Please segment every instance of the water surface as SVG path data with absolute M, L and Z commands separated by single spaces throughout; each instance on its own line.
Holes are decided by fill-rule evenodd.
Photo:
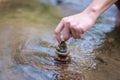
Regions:
M 1 18 L 0 23 L 0 80 L 92 80 L 115 80 L 120 79 L 118 75 L 113 75 L 113 73 L 117 73 L 119 74 L 119 57 L 115 56 L 115 59 L 117 59 L 116 65 L 110 68 L 109 69 L 110 66 L 115 64 L 106 56 L 107 57 L 107 61 L 110 65 L 107 66 L 108 70 L 102 63 L 99 62 L 101 61 L 105 62 L 103 57 L 105 52 L 114 55 L 113 52 L 106 52 L 106 33 L 111 32 L 110 34 L 114 33 L 110 31 L 114 30 L 114 19 L 115 13 L 113 13 L 113 11 L 115 12 L 116 10 L 115 6 L 113 6 L 100 17 L 97 22 L 92 29 L 85 33 L 84 37 L 81 39 L 76 40 L 71 38 L 68 42 L 67 40 L 68 49 L 70 50 L 71 62 L 70 62 L 66 64 L 59 63 L 54 60 L 55 55 L 56 56 L 55 52 L 55 48 L 58 44 L 55 38 L 54 31 L 55 28 L 62 17 L 74 14 L 80 12 L 89 4 L 90 0 L 88 0 L 88 2 L 81 0 L 84 3 L 82 3 L 75 1 L 64 1 L 63 4 L 55 5 L 49 4 L 52 2 L 42 1 L 30 0 L 28 3 L 27 0 L 21 1 L 15 0 L 17 1 L 11 0 L 7 1 L 2 1 L 0 4 L 1 4 L 0 9 L 1 10 L 0 17 Z M 114 70 L 112 74 L 107 74 L 112 71 L 108 71 L 111 69 L 118 69 L 118 71 Z M 118 54 L 117 50 L 119 50 L 119 48 L 113 47 L 111 48 L 116 51 L 116 54 Z M 114 45 L 114 39 L 110 37 L 110 43 L 111 41 Z M 103 67 L 97 67 L 98 64 L 103 65 Z M 101 55 L 95 55 L 100 53 L 102 47 L 102 51 Z M 112 75 L 113 78 L 108 78 L 107 75 L 111 76 Z M 105 73 L 106 69 L 108 72 L 106 73 Z M 102 75 L 102 74 L 106 74 L 106 76 Z M 105 71 L 100 71 L 103 69 Z M 95 72 L 97 73 L 95 76 Z

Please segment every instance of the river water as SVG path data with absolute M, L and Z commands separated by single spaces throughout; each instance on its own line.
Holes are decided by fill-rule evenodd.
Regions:
M 58 44 L 55 38 L 54 31 L 55 28 L 61 19 L 62 17 L 71 15 L 82 11 L 91 1 L 92 0 L 78 0 L 74 1 L 66 0 L 60 4 L 56 4 L 55 0 L 42 0 L 38 1 L 34 0 L 30 0 L 29 2 L 26 0 L 0 0 L 0 35 L 0 80 L 120 80 L 120 76 L 119 78 L 120 72 L 120 56 L 119 52 L 120 38 L 118 34 L 119 32 L 119 28 L 115 28 L 114 21 L 114 17 L 116 12 L 116 8 L 114 5 L 103 14 L 100 16 L 93 28 L 86 32 L 83 38 L 81 39 L 73 39 L 71 38 L 67 43 L 71 58 L 71 62 L 64 64 L 58 62 L 54 60 L 55 55 L 55 49 Z

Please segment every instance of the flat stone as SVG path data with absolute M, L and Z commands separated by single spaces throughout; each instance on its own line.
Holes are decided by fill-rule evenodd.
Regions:
M 65 58 L 61 58 L 57 56 L 54 58 L 54 59 L 59 62 L 62 63 L 66 63 L 71 62 L 71 58 L 72 57 L 68 56 Z

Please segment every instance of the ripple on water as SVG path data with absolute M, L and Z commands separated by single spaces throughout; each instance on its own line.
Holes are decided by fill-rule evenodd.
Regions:
M 40 80 L 40 77 L 44 77 L 41 79 L 47 80 L 48 80 L 47 77 L 50 79 L 54 80 L 54 78 L 59 79 L 57 80 L 61 79 L 65 80 L 76 79 L 76 77 L 81 80 L 85 79 L 84 78 L 84 76 L 82 72 L 84 70 L 93 68 L 93 64 L 95 67 L 95 65 L 93 60 L 94 56 L 90 54 L 92 53 L 85 53 L 80 50 L 79 46 L 75 48 L 70 50 L 71 62 L 67 63 L 68 64 L 57 63 L 54 59 L 55 55 L 56 57 L 55 50 L 56 44 L 51 43 L 53 42 L 48 42 L 44 40 L 33 40 L 24 45 L 22 49 L 14 56 L 16 57 L 14 57 L 17 64 L 19 64 L 21 65 L 17 67 L 21 67 L 20 69 L 24 71 L 26 76 L 29 76 L 35 79 Z M 36 77 L 41 73 L 42 75 L 37 78 Z M 45 79 L 44 78 L 45 76 Z

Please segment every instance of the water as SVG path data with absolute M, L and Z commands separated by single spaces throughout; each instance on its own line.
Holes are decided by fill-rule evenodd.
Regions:
M 58 23 L 63 16 L 66 16 L 74 14 L 78 12 L 80 12 L 88 5 L 91 0 L 86 1 L 80 0 L 84 3 L 79 3 L 79 0 L 75 1 L 76 2 L 72 1 L 66 0 L 60 5 L 48 5 L 49 1 L 42 0 L 38 2 L 34 0 L 30 0 L 28 3 L 27 0 L 21 1 L 15 0 L 17 1 L 4 1 L 2 2 L 2 6 L 0 8 L 1 11 L 0 16 L 1 20 L 0 21 L 0 80 L 96 80 L 97 77 L 99 78 L 97 80 L 108 80 L 106 79 L 113 80 L 119 80 L 119 79 L 118 75 L 114 76 L 113 73 L 109 74 L 108 75 L 113 75 L 113 79 L 102 75 L 103 74 L 107 75 L 104 71 L 99 72 L 101 69 L 106 70 L 105 66 L 99 67 L 97 70 L 97 65 L 99 65 L 99 61 L 106 62 L 106 57 L 104 61 L 104 55 L 101 55 L 96 56 L 96 54 L 100 53 L 101 49 L 102 48 L 102 54 L 103 53 L 107 53 L 105 49 L 103 49 L 100 45 L 106 44 L 106 35 L 105 33 L 111 32 L 111 31 L 114 27 L 114 18 L 116 9 L 114 5 L 100 17 L 95 25 L 92 29 L 85 33 L 84 37 L 81 39 L 76 40 L 71 38 L 68 42 L 67 40 L 68 49 L 70 50 L 71 62 L 66 64 L 62 64 L 55 61 L 54 58 L 56 56 L 55 52 L 55 48 L 58 44 L 55 38 L 54 31 L 55 28 Z M 118 61 L 115 66 L 111 67 L 113 68 L 108 68 L 107 70 L 114 69 L 118 68 L 117 66 L 120 66 Z M 114 65 L 111 60 L 110 61 L 108 57 L 108 63 L 111 63 L 107 67 Z M 113 48 L 113 50 L 119 51 L 119 48 Z M 114 56 L 119 62 L 119 57 Z M 110 41 L 111 43 L 111 39 L 113 44 L 114 40 L 110 38 Z M 95 77 L 93 76 L 95 75 L 94 70 L 97 73 Z M 117 71 L 113 70 L 114 74 Z M 6 4 L 6 6 L 3 5 Z

